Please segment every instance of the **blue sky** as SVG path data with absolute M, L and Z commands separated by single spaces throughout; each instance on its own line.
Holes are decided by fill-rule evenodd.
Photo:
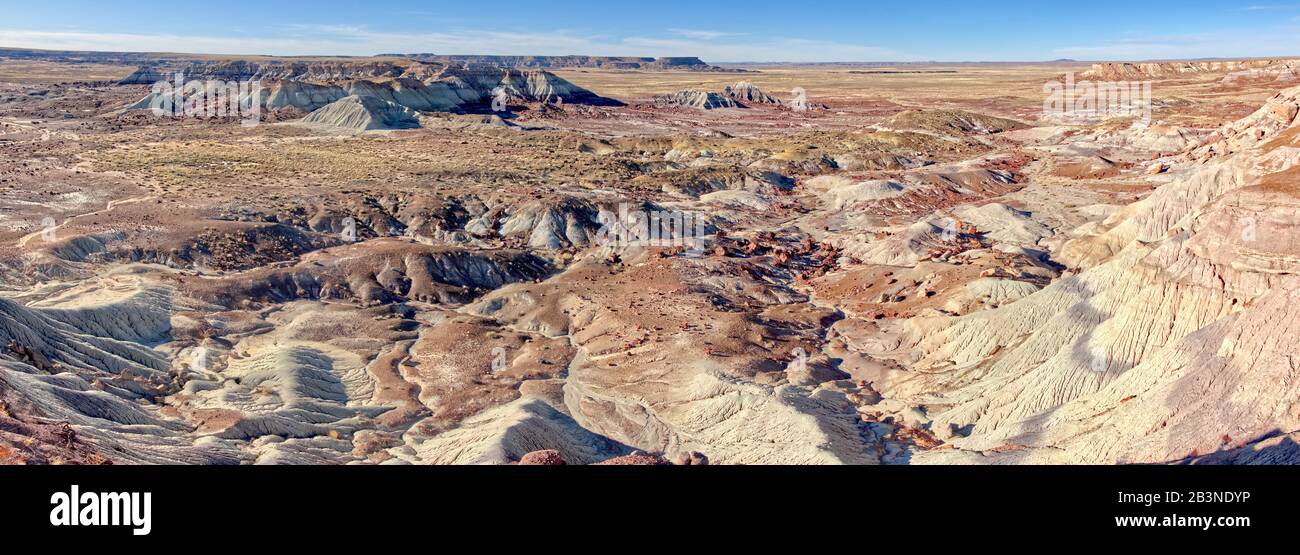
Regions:
M 431 52 L 445 54 L 481 54 L 698 56 L 712 62 L 761 61 L 1024 61 L 1066 58 L 1097 60 L 1300 55 L 1300 2 L 1197 0 L 985 1 L 746 0 L 647 1 L 487 0 L 478 2 L 313 0 L 243 0 L 106 2 L 89 0 L 0 0 L 0 46 L 57 49 L 295 55 L 323 54 L 366 55 L 390 52 Z

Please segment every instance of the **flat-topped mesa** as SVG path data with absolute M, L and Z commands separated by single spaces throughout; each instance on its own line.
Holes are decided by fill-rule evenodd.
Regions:
M 1123 80 L 1168 78 L 1192 75 L 1238 72 L 1256 70 L 1270 70 L 1280 68 L 1300 68 L 1300 59 L 1256 59 L 1252 60 L 1177 61 L 1148 62 L 1138 63 L 1123 63 L 1115 62 L 1094 64 L 1091 69 L 1082 74 L 1081 78 L 1101 80 Z
M 506 94 L 512 102 L 535 103 L 565 103 L 601 106 L 620 106 L 621 102 L 600 96 L 551 73 L 541 70 L 486 67 L 481 66 L 468 68 L 447 67 L 431 77 L 425 82 L 444 83 L 483 92 L 483 99 L 490 100 L 500 92 Z
M 706 71 L 710 72 L 731 71 L 709 65 L 697 57 L 667 57 L 663 58 L 643 57 L 571 56 L 502 56 L 480 55 L 441 55 L 424 53 L 422 54 L 389 54 L 384 56 L 405 58 L 421 61 L 463 66 L 486 66 L 502 68 L 560 69 L 571 68 L 667 71 Z
M 124 85 L 151 84 L 161 81 L 172 81 L 178 73 L 188 79 L 208 79 L 228 81 L 308 81 L 327 82 L 343 80 L 369 78 L 373 79 L 394 78 L 441 70 L 442 66 L 434 68 L 420 68 L 418 64 L 406 61 L 375 61 L 369 62 L 347 61 L 282 61 L 260 62 L 241 60 L 228 61 L 166 63 L 146 65 L 119 82 Z
M 309 113 L 348 96 L 371 96 L 420 112 L 472 112 L 486 110 L 496 98 L 506 97 L 512 105 L 534 103 L 559 103 L 610 106 L 621 105 L 618 101 L 604 98 L 545 71 L 533 69 L 505 69 L 493 67 L 461 67 L 407 60 L 380 60 L 360 62 L 336 61 L 314 62 L 257 62 L 241 61 L 150 66 L 142 68 L 122 82 L 128 84 L 173 83 L 178 73 L 184 80 L 261 81 L 260 105 L 268 111 L 295 107 Z M 139 108 L 150 106 L 153 94 L 132 106 Z
M 724 69 L 711 66 L 707 64 L 702 60 L 696 57 L 664 57 L 656 60 L 645 69 L 665 69 L 703 71 L 727 71 Z

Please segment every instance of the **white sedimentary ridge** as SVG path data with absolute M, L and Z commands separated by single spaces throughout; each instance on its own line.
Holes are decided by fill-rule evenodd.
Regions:
M 423 64 L 406 61 L 297 63 L 280 62 L 260 64 L 247 62 L 199 63 L 164 68 L 146 67 L 122 81 L 127 84 L 154 84 L 154 92 L 125 109 L 130 110 L 150 110 L 165 115 L 183 115 L 191 117 L 219 117 L 236 114 L 249 120 L 260 117 L 262 111 L 276 111 L 290 108 L 312 113 L 350 97 L 373 98 L 417 112 L 436 113 L 478 111 L 489 109 L 496 98 L 504 95 L 506 102 L 600 104 L 614 103 L 543 70 L 484 67 L 469 68 Z M 347 104 L 317 118 L 321 120 L 337 119 L 339 112 L 348 111 Z M 349 120 L 344 127 L 351 130 L 358 123 Z
M 1300 284 L 1292 277 L 1300 263 L 1296 224 L 1300 206 L 1294 186 L 1268 187 L 1269 178 L 1300 163 L 1300 150 L 1289 144 L 1265 146 L 1283 131 L 1295 127 L 1300 88 L 1279 93 L 1254 115 L 1227 127 L 1197 151 L 1201 165 L 1064 244 L 1063 259 L 1081 272 L 1007 306 L 962 317 L 918 318 L 909 323 L 913 368 L 926 369 L 925 377 L 899 384 L 891 393 L 926 402 L 937 430 L 970 429 L 969 437 L 953 437 L 954 450 L 920 453 L 916 462 L 982 462 L 1117 463 L 1168 462 L 1243 446 L 1300 429 L 1296 368 L 1288 354 L 1300 328 L 1291 310 Z M 1294 450 L 1281 458 L 1294 462 Z

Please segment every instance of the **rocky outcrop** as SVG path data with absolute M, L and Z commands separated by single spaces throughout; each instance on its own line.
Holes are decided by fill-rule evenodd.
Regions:
M 237 276 L 209 279 L 197 279 L 187 282 L 187 290 L 192 294 L 218 304 L 237 307 L 243 301 L 280 302 L 302 299 L 353 299 L 366 303 L 390 303 L 406 299 L 424 302 L 465 303 L 475 298 L 483 291 L 496 289 L 510 283 L 536 280 L 549 274 L 552 267 L 544 260 L 529 253 L 502 250 L 484 251 L 420 245 L 397 240 L 381 239 L 362 245 L 352 245 L 310 253 L 294 266 L 278 268 L 266 267 Z
M 150 66 L 143 68 L 123 82 L 130 84 L 170 83 L 175 90 L 174 76 L 179 73 L 186 80 L 216 80 L 224 82 L 259 82 L 257 102 L 266 110 L 293 108 L 311 112 L 349 96 L 371 96 L 420 112 L 473 112 L 494 109 L 506 109 L 498 104 L 503 97 L 512 104 L 561 103 L 608 106 L 621 104 L 614 100 L 604 98 L 545 71 L 534 69 L 464 68 L 404 61 L 314 63 L 296 62 L 255 63 L 251 62 L 197 63 L 168 66 Z M 147 97 L 126 109 L 145 109 L 154 104 L 158 93 L 152 93 Z
M 1082 78 L 1097 80 L 1117 81 L 1126 80 L 1160 79 L 1195 75 L 1272 69 L 1280 66 L 1293 67 L 1300 66 L 1300 59 L 1258 59 L 1252 60 L 1218 61 L 1182 61 L 1131 63 L 1122 63 L 1118 62 L 1094 64 L 1091 69 L 1081 74 Z
M 857 231 L 828 239 L 847 254 L 867 263 L 895 266 L 912 267 L 935 254 L 979 246 L 977 239 L 1011 239 L 1032 245 L 1050 233 L 1029 220 L 1027 214 L 1002 205 L 987 205 L 981 208 L 964 207 L 955 212 L 933 212 L 937 208 L 956 207 L 1003 195 L 1023 187 L 1014 174 L 1004 171 L 955 166 L 907 174 L 899 181 L 870 181 L 858 182 L 838 176 L 823 176 L 808 181 L 807 186 L 829 206 L 838 210 L 833 221 Z M 900 216 L 907 222 L 895 226 L 886 224 L 891 216 Z M 987 237 L 985 232 L 998 230 L 997 236 Z
M 243 60 L 232 60 L 215 62 L 161 63 L 145 66 L 122 80 L 119 84 L 151 85 L 158 81 L 172 81 L 178 73 L 186 80 L 207 79 L 226 81 L 340 81 L 344 80 L 396 78 L 406 75 L 411 69 L 410 65 L 388 61 L 357 62 L 353 61 L 272 61 L 262 62 Z
M 1191 154 L 1194 158 L 1204 161 L 1211 160 L 1218 156 L 1229 155 L 1264 143 L 1274 138 L 1284 131 L 1295 127 L 1300 120 L 1300 88 L 1292 88 L 1278 93 L 1267 101 L 1264 106 L 1249 116 L 1227 125 L 1210 137 Z
M 910 110 L 894 116 L 881 126 L 886 129 L 922 131 L 956 136 L 992 134 L 1027 128 L 1025 124 L 1011 119 L 957 110 Z
M 524 466 L 564 466 L 567 464 L 564 460 L 562 454 L 557 451 L 551 450 L 544 450 L 527 454 L 519 461 L 519 465 Z
M 602 226 L 599 216 L 600 208 L 578 199 L 565 199 L 560 201 L 531 201 L 506 209 L 490 211 L 467 225 L 467 229 L 480 234 L 491 231 L 504 237 L 516 237 L 524 240 L 533 249 L 555 249 L 596 246 L 598 232 Z
M 723 88 L 722 95 L 738 102 L 743 105 L 756 104 L 763 104 L 780 106 L 784 104 L 781 100 L 766 93 L 751 82 L 740 82 Z
M 652 100 L 656 105 L 670 107 L 680 107 L 709 110 L 723 108 L 746 108 L 752 106 L 786 106 L 785 102 L 768 94 L 751 82 L 739 82 L 725 87 L 721 92 L 703 91 L 690 89 L 656 97 Z M 802 108 L 813 109 L 820 109 L 825 107 L 820 105 L 806 105 Z
M 568 416 L 539 399 L 522 399 L 512 403 L 485 411 L 466 420 L 454 429 L 429 438 L 413 432 L 407 435 L 408 444 L 412 446 L 412 453 L 398 453 L 399 457 L 418 464 L 509 464 L 540 450 L 553 450 L 567 464 L 585 465 L 629 454 L 630 448 L 585 429 Z
M 532 103 L 566 103 L 596 105 L 620 105 L 617 101 L 601 97 L 551 73 L 538 70 L 507 71 L 496 87 L 514 100 Z
M 694 90 L 685 90 L 667 95 L 655 97 L 654 102 L 657 106 L 687 108 L 705 110 L 728 108 L 740 108 L 744 107 L 734 100 L 719 93 Z
M 332 103 L 310 114 L 300 122 L 305 125 L 334 131 L 353 132 L 420 128 L 419 114 L 409 108 L 372 96 L 349 96 Z
M 1272 148 L 1253 139 L 1232 154 L 1213 154 L 1200 169 L 1166 185 L 1065 245 L 1066 260 L 1083 271 L 1001 308 L 959 317 L 918 318 L 909 323 L 915 344 L 913 368 L 925 369 L 926 378 L 895 386 L 886 395 L 915 395 L 930 407 L 934 430 L 971 430 L 952 440 L 955 450 L 926 452 L 918 462 L 1158 463 L 1180 461 L 1221 450 L 1239 449 L 1300 427 L 1294 386 L 1298 376 L 1285 354 L 1296 340 L 1296 320 L 1287 308 L 1300 288 L 1292 277 L 1297 258 L 1295 216 L 1300 210 L 1291 176 L 1300 161 L 1293 148 Z M 1262 111 L 1229 127 L 1249 138 L 1279 136 L 1284 122 L 1294 127 L 1298 88 L 1276 96 Z
M 142 291 L 138 294 L 99 304 L 85 302 L 53 308 L 33 308 L 0 298 L 0 406 L 6 430 L 41 427 L 50 422 L 60 423 L 55 444 L 78 454 L 63 460 L 108 461 L 155 464 L 228 464 L 239 461 L 238 448 L 218 442 L 199 445 L 184 423 L 164 418 L 148 400 L 154 400 L 175 390 L 176 377 L 165 355 L 130 340 L 170 340 L 170 326 L 164 323 L 172 313 L 168 294 L 157 291 Z M 41 447 L 28 440 L 24 449 Z
M 79 371 L 88 374 L 121 374 L 152 378 L 160 377 L 169 366 L 158 354 L 140 345 L 90 333 L 133 326 L 133 320 L 138 321 L 143 328 L 146 321 L 153 330 L 143 331 L 144 335 L 158 335 L 157 311 L 166 311 L 166 307 L 143 303 L 114 305 L 111 315 L 116 321 L 105 321 L 110 315 L 87 309 L 76 311 L 57 309 L 51 314 L 23 306 L 11 300 L 0 298 L 0 354 L 15 356 L 47 372 Z
M 631 251 L 615 288 L 590 288 L 584 284 L 612 270 L 595 261 L 576 264 L 560 277 L 538 285 L 521 284 L 496 291 L 468 308 L 473 313 L 508 323 L 512 328 L 570 337 L 577 352 L 564 381 L 562 405 L 582 429 L 647 452 L 670 453 L 701 451 L 718 464 L 870 464 L 877 456 L 845 394 L 836 389 L 837 372 L 825 372 L 817 361 L 783 363 L 780 359 L 799 344 L 799 326 L 745 312 L 737 295 L 754 295 L 777 300 L 793 294 L 745 277 L 714 277 L 724 263 L 707 259 L 659 258 L 642 251 Z M 660 348 L 648 339 L 669 332 L 676 338 Z M 640 306 L 650 306 L 659 299 L 673 299 L 663 310 L 635 310 Z M 784 337 L 783 345 L 763 345 L 764 337 Z M 621 310 L 608 304 L 611 298 L 635 309 Z

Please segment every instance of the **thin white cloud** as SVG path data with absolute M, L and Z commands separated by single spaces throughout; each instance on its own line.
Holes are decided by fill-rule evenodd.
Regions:
M 1286 10 L 1300 9 L 1300 4 L 1275 4 L 1271 5 L 1252 5 L 1241 8 L 1241 11 L 1263 11 Z
M 1257 57 L 1300 57 L 1300 30 L 1293 26 L 1268 29 L 1258 29 L 1200 34 L 1136 37 L 1105 41 L 1092 45 L 1084 45 L 1057 49 L 1053 52 L 1058 56 L 1089 60 L 1134 60 Z
M 8 47 L 59 50 L 113 51 L 124 52 L 172 52 L 230 54 L 260 54 L 284 52 L 296 52 L 308 45 L 304 41 L 280 38 L 227 38 L 154 34 L 104 33 L 0 29 L 0 46 Z
M 739 33 L 708 30 L 686 29 L 670 29 L 669 32 L 675 35 L 692 39 L 703 40 L 714 40 L 726 37 L 731 37 L 744 36 L 746 33 Z
M 394 33 L 373 31 L 365 27 L 346 25 L 295 24 L 278 27 L 266 36 L 234 37 L 191 36 L 171 34 L 142 34 L 0 29 L 0 46 L 57 50 L 72 50 L 191 53 L 247 55 L 257 54 L 288 55 L 372 55 L 382 53 L 430 52 L 444 54 L 531 55 L 686 56 L 696 56 L 712 62 L 739 61 L 803 62 L 834 61 L 908 61 L 916 58 L 890 49 L 872 46 L 790 38 L 751 39 L 745 36 L 711 31 L 677 32 L 677 38 L 632 37 L 624 38 L 584 35 L 568 31 L 522 32 L 472 30 L 430 33 Z

